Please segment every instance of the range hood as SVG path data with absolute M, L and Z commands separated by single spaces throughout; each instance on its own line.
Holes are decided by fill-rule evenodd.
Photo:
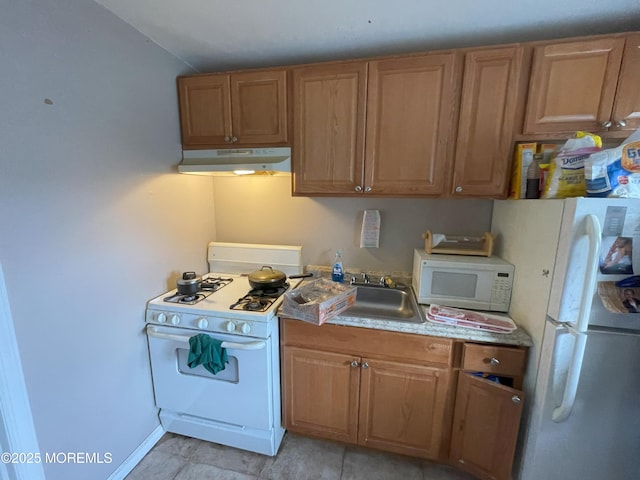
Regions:
M 183 150 L 183 160 L 178 166 L 178 171 L 182 173 L 211 175 L 222 175 L 263 174 L 268 173 L 276 175 L 290 174 L 291 170 L 290 153 L 290 147 L 275 147 L 273 148 L 251 148 L 204 150 Z

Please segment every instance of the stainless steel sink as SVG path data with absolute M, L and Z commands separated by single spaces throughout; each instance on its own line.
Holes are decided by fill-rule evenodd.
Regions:
M 420 308 L 410 287 L 398 285 L 396 288 L 386 288 L 378 286 L 362 286 L 358 285 L 355 304 L 351 307 L 343 312 L 342 315 L 346 316 L 377 319 L 410 323 L 424 323 L 426 320 L 421 308 Z

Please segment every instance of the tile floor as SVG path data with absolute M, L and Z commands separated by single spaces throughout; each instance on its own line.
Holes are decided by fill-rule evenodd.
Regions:
M 419 459 L 321 440 L 308 438 L 290 433 L 286 434 L 277 456 L 271 457 L 232 448 L 179 435 L 167 433 L 126 478 L 126 480 L 325 480 L 474 480 L 472 477 L 449 466 L 436 464 Z

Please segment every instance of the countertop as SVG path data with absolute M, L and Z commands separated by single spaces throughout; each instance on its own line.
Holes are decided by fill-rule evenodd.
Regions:
M 369 318 L 350 317 L 347 310 L 345 315 L 339 315 L 326 322 L 328 324 L 341 325 L 373 329 L 449 338 L 480 342 L 531 347 L 533 343 L 531 338 L 520 326 L 514 332 L 507 334 L 502 334 L 485 331 L 438 324 L 427 321 L 420 324 L 408 323 Z M 314 273 L 316 278 L 330 275 L 330 270 L 316 266 L 308 266 L 305 271 Z M 427 306 L 421 305 L 426 314 Z M 517 326 L 517 319 L 513 319 Z M 410 279 L 406 284 L 410 285 Z
M 328 324 L 341 325 L 374 329 L 432 336 L 437 337 L 444 337 L 472 341 L 529 347 L 533 345 L 531 338 L 523 329 L 519 328 L 513 332 L 508 334 L 501 334 L 484 331 L 437 324 L 427 321 L 421 324 L 406 323 L 394 321 L 390 321 L 368 318 L 350 317 L 347 315 L 340 315 L 326 322 Z

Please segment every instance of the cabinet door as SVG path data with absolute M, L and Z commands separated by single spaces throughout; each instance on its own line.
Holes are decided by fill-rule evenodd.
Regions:
M 622 65 L 620 72 L 614 110 L 612 117 L 613 128 L 619 130 L 635 130 L 640 127 L 640 88 L 637 87 L 640 83 L 640 34 L 634 34 L 626 36 L 626 41 Z M 622 126 L 620 122 L 622 120 L 626 125 Z
M 283 369 L 283 394 L 285 418 L 285 427 L 292 431 L 309 434 L 351 443 L 356 443 L 357 431 L 359 393 L 360 359 L 351 355 L 323 352 L 294 347 L 285 347 Z
M 269 70 L 268 71 L 246 72 L 232 74 L 230 78 L 232 115 L 232 131 L 237 145 L 265 145 L 283 143 L 287 142 L 287 109 L 286 70 Z
M 461 373 L 459 378 L 452 433 L 450 457 L 452 463 L 481 479 L 502 480 L 509 480 L 517 439 L 522 408 L 522 392 L 498 384 L 466 373 Z
M 456 196 L 484 196 L 499 197 L 505 195 L 509 185 L 513 136 L 517 127 L 518 108 L 524 100 L 523 75 L 523 64 L 524 48 L 512 47 L 470 52 L 466 55 L 454 171 L 452 185 L 452 193 Z
M 365 104 L 367 65 L 363 62 L 348 62 L 344 63 L 301 67 L 293 69 L 293 135 L 292 156 L 293 194 L 357 194 L 362 188 L 364 143 Z
M 443 428 L 449 383 L 448 369 L 444 369 L 377 360 L 363 359 L 362 365 L 358 443 L 364 445 L 405 454 L 432 459 L 439 458 L 442 445 Z
M 196 76 L 178 77 L 178 89 L 182 143 L 184 148 L 216 145 L 230 145 L 230 140 L 232 136 L 231 121 L 231 109 L 229 75 L 197 75 Z
M 456 67 L 455 54 L 434 54 L 422 56 L 415 56 L 370 62 L 367 98 L 365 172 L 364 193 L 403 195 L 437 195 L 443 193 L 446 164 L 453 152 L 453 141 L 456 113 L 457 82 L 459 71 Z
M 595 39 L 544 45 L 535 48 L 525 124 L 524 133 L 529 134 L 559 132 L 573 132 L 577 130 L 596 131 L 604 129 L 602 125 L 610 120 L 624 45 L 625 41 L 623 37 L 607 37 Z

